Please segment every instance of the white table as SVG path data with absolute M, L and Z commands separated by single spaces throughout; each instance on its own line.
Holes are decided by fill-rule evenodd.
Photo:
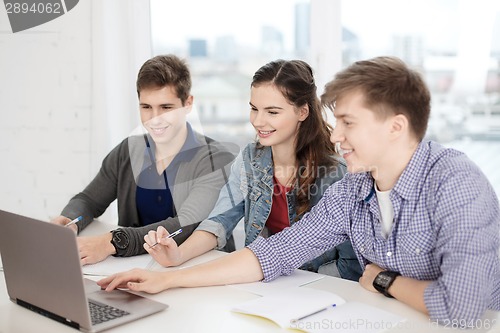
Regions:
M 282 329 L 272 322 L 268 320 L 231 312 L 230 308 L 238 303 L 261 297 L 246 291 L 227 286 L 197 288 L 184 288 L 168 290 L 158 294 L 146 296 L 171 306 L 166 310 L 148 317 L 107 331 L 111 333 L 118 332 L 122 333 L 153 332 L 185 333 L 208 332 L 228 333 L 283 332 L 293 332 L 289 330 Z M 358 283 L 327 276 L 306 286 L 336 293 L 347 301 L 357 301 L 381 308 L 406 318 L 398 327 L 391 328 L 388 332 L 420 333 L 429 332 L 445 332 L 456 331 L 431 324 L 426 316 L 395 300 L 365 290 Z M 0 283 L 0 333 L 46 332 L 57 333 L 73 333 L 77 331 L 18 306 L 10 301 L 7 294 L 3 272 L 1 272 Z M 85 230 L 84 234 L 94 234 L 109 230 L 114 227 L 113 225 L 94 222 Z M 218 251 L 212 251 L 194 260 L 198 262 L 210 260 L 226 254 Z M 485 320 L 500 322 L 500 312 L 488 312 Z M 500 332 L 500 324 L 496 324 L 491 330 L 469 330 L 460 332 Z

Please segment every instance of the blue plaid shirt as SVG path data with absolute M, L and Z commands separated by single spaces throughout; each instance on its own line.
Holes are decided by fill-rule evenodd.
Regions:
M 424 300 L 431 319 L 443 324 L 451 320 L 472 321 L 481 317 L 487 309 L 500 310 L 500 269 L 499 252 L 500 214 L 498 200 L 491 186 L 480 169 L 462 153 L 452 149 L 447 149 L 434 142 L 422 141 L 389 196 L 394 209 L 394 224 L 387 238 L 382 235 L 381 218 L 372 176 L 368 173 L 348 174 L 329 188 L 317 205 L 296 224 L 267 239 L 260 237 L 249 246 L 260 262 L 264 275 L 264 281 L 269 281 L 281 275 L 287 275 L 304 262 L 333 247 L 349 238 L 363 268 L 369 263 L 373 263 L 385 269 L 398 272 L 404 276 L 420 280 L 433 281 L 425 290 Z

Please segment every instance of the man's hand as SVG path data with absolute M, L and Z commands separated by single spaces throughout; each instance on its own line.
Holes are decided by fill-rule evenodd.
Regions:
M 378 266 L 374 264 L 367 264 L 364 271 L 359 281 L 361 285 L 361 286 L 370 291 L 374 292 L 378 292 L 373 286 L 373 282 L 376 277 L 383 269 Z
M 114 246 L 110 242 L 112 237 L 112 233 L 107 233 L 102 235 L 97 236 L 85 237 L 78 237 L 77 239 L 80 255 L 82 265 L 91 264 L 99 262 L 105 259 L 116 252 Z
M 56 217 L 50 221 L 52 222 L 50 223 L 58 224 L 64 226 L 70 222 L 72 220 L 67 217 L 61 215 L 61 216 Z M 71 225 L 67 228 L 71 228 L 77 235 L 78 229 L 77 225 L 73 224 L 74 225 Z
M 427 315 L 429 314 L 424 300 L 424 294 L 425 290 L 432 281 L 422 281 L 402 276 L 398 276 L 390 287 L 388 291 L 394 298 Z M 383 269 L 374 264 L 368 264 L 365 268 L 362 276 L 358 282 L 366 289 L 373 292 L 377 292 L 373 286 L 373 282 L 376 277 Z

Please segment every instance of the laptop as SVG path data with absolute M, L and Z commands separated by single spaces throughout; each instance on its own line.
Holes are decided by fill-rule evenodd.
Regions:
M 103 291 L 96 283 L 83 277 L 75 233 L 69 228 L 0 210 L 0 251 L 8 294 L 12 301 L 26 308 L 67 325 L 85 332 L 99 332 L 152 314 L 166 309 L 168 305 L 122 290 L 117 290 L 110 292 Z

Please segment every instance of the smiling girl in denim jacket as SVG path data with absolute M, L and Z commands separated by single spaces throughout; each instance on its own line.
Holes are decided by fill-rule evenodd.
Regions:
M 245 245 L 251 244 L 259 235 L 267 236 L 279 232 L 297 221 L 316 204 L 330 185 L 343 177 L 346 171 L 345 163 L 335 152 L 330 139 L 331 127 L 326 121 L 318 99 L 312 68 L 301 60 L 277 60 L 264 65 L 255 73 L 251 86 L 250 121 L 256 131 L 257 141 L 247 145 L 233 163 L 227 184 L 221 191 L 215 207 L 209 216 L 179 248 L 172 239 L 163 239 L 169 233 L 161 226 L 157 232 L 151 231 L 145 238 L 144 248 L 163 266 L 175 266 L 215 248 L 223 248 L 239 221 L 243 218 L 245 229 Z M 357 281 L 361 275 L 361 267 L 348 241 L 304 264 L 301 268 Z M 148 243 L 154 244 L 161 237 L 160 246 L 150 248 Z

